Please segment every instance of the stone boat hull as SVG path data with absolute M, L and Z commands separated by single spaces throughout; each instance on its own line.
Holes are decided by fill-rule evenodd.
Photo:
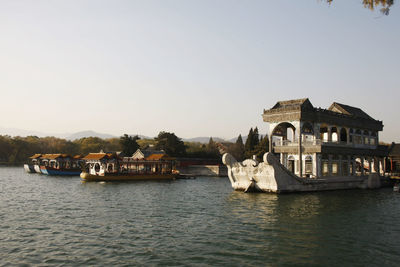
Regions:
M 351 176 L 315 178 L 301 178 L 295 175 L 285 168 L 272 153 L 266 153 L 263 157 L 263 162 L 258 163 L 257 161 L 250 159 L 241 162 L 237 162 L 232 155 L 227 153 L 223 155 L 222 161 L 228 167 L 228 176 L 232 185 L 233 189 L 246 192 L 261 192 L 282 193 L 333 190 L 363 188 L 361 189 L 372 188 L 379 188 L 381 185 L 381 178 L 377 173 L 373 173 L 368 176 Z

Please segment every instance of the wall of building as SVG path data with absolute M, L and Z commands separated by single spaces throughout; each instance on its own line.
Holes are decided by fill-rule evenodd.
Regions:
M 227 176 L 227 167 L 223 165 L 188 165 L 190 166 L 180 167 L 177 168 L 181 174 L 184 174 L 198 176 L 217 176 L 222 177 Z

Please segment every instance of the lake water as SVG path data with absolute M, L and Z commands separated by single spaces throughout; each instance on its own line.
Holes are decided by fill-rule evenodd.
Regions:
M 199 177 L 191 180 L 178 180 L 170 182 L 103 183 L 82 183 L 79 177 L 52 177 L 35 174 L 26 174 L 22 168 L 12 168 L 2 167 L 0 173 L 0 265 L 60 265 L 71 266 L 94 265 L 110 266 L 155 265 L 187 266 L 222 265 L 233 266 L 290 265 L 296 264 L 307 265 L 398 265 L 400 261 L 400 194 L 392 192 L 391 188 L 376 190 L 353 190 L 284 195 L 262 194 L 247 194 L 232 191 L 228 178 Z

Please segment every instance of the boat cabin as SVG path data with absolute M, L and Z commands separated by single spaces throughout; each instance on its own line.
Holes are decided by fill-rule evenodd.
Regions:
M 41 156 L 37 159 L 40 165 L 43 166 L 50 167 L 56 169 L 75 169 L 80 168 L 80 163 L 82 160 L 80 155 L 74 156 L 74 157 L 70 155 L 66 154 L 41 154 Z M 35 154 L 34 156 L 39 154 Z
M 173 169 L 174 163 L 174 158 L 170 157 L 165 154 L 152 154 L 145 158 L 140 159 L 133 157 L 124 157 L 122 158 L 112 153 L 91 153 L 83 158 L 87 164 L 86 170 L 89 174 L 103 176 L 109 174 L 171 174 Z
M 383 121 L 376 120 L 359 108 L 334 102 L 328 109 L 315 108 L 307 98 L 301 99 L 277 102 L 272 108 L 264 111 L 262 116 L 264 121 L 269 123 L 270 151 L 280 158 L 280 162 L 290 171 L 300 177 L 345 176 L 360 175 L 367 175 L 372 172 L 384 173 L 385 167 L 385 158 L 387 154 L 387 147 L 379 145 L 379 132 L 383 130 Z
M 35 154 L 32 156 L 28 158 L 30 158 L 33 165 L 40 165 L 41 161 L 41 158 L 42 154 Z

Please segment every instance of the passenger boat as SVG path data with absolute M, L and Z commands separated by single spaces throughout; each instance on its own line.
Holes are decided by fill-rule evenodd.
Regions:
M 40 158 L 40 165 L 39 167 L 42 174 L 49 175 L 72 176 L 79 176 L 81 172 L 81 163 L 83 162 L 80 155 L 75 156 L 73 157 L 67 154 L 43 154 Z
M 172 180 L 176 178 L 178 174 L 173 168 L 174 159 L 164 154 L 153 154 L 144 159 L 136 159 L 128 157 L 121 158 L 114 153 L 91 153 L 83 158 L 86 162 L 86 166 L 85 171 L 79 174 L 83 181 L 107 181 L 105 182 L 114 181 L 136 181 L 143 180 L 141 181 L 158 180 Z

